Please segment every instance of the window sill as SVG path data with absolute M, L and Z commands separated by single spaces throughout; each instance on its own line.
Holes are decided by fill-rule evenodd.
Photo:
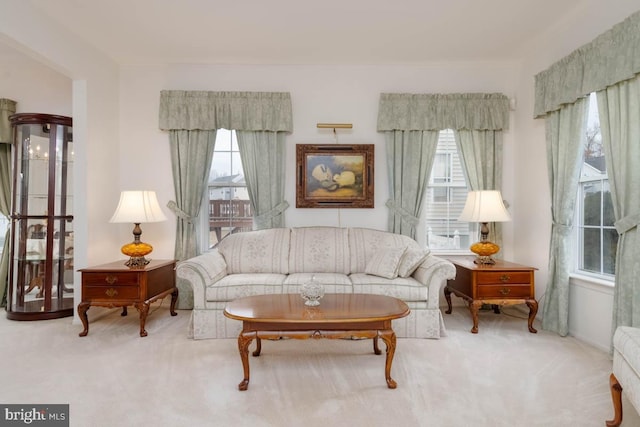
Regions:
M 613 281 L 578 273 L 572 273 L 569 275 L 570 279 L 570 284 L 581 287 L 594 290 L 608 293 L 612 293 L 615 286 L 615 282 Z

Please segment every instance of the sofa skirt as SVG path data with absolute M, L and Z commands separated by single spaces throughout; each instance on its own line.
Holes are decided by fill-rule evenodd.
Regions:
M 406 302 L 412 312 L 404 318 L 392 320 L 392 326 L 397 338 L 424 338 L 437 339 L 447 335 L 442 314 L 440 309 L 426 308 L 426 302 Z M 228 338 L 237 338 L 242 328 L 242 321 L 226 318 L 223 313 L 225 303 L 219 303 L 220 307 L 209 309 L 193 309 L 188 328 L 188 338 L 199 339 Z

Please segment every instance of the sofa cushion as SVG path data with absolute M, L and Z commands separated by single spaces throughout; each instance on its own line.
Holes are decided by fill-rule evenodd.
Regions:
M 421 249 L 416 241 L 407 236 L 387 232 L 379 230 L 364 228 L 349 228 L 350 261 L 351 273 L 364 273 L 368 260 L 380 249 L 393 248 Z
M 219 243 L 218 249 L 226 261 L 228 274 L 251 273 L 270 273 L 285 274 L 289 273 L 289 266 L 290 230 L 286 228 L 273 228 L 229 235 Z
M 205 297 L 207 301 L 231 301 L 237 298 L 253 295 L 268 294 L 278 294 L 282 293 L 282 286 L 287 276 L 282 274 L 260 273 L 256 274 L 252 273 L 244 273 L 242 274 L 234 274 L 226 276 L 211 286 L 207 287 Z
M 428 256 L 430 252 L 428 249 L 407 249 L 402 258 L 399 265 L 398 270 L 398 276 L 405 278 L 411 276 L 413 273 L 419 266 Z
M 391 296 L 402 300 L 406 302 L 419 301 L 426 301 L 428 298 L 428 287 L 423 285 L 413 278 L 403 278 L 387 279 L 382 277 L 360 273 L 356 273 L 349 276 L 352 282 L 354 293 L 375 294 Z
M 613 339 L 613 347 L 620 355 L 637 376 L 640 377 L 640 328 L 625 326 L 620 326 L 616 328 Z
M 300 286 L 310 281 L 313 275 L 316 280 L 324 286 L 325 293 L 352 293 L 353 289 L 351 281 L 347 275 L 339 273 L 295 273 L 287 276 L 283 286 L 283 293 L 300 293 Z
M 365 273 L 382 277 L 389 279 L 393 279 L 397 277 L 401 259 L 402 259 L 406 251 L 405 246 L 400 248 L 394 248 L 380 249 L 374 253 L 372 257 L 367 262 L 365 269 Z
M 333 227 L 302 227 L 291 229 L 291 238 L 289 260 L 289 273 L 335 273 L 350 274 L 349 248 L 348 229 Z

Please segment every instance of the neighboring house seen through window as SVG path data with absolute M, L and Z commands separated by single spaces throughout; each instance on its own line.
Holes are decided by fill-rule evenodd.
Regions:
M 463 172 L 454 137 L 453 131 L 449 129 L 440 132 L 437 149 L 427 191 L 425 205 L 426 215 L 427 245 L 431 250 L 454 251 L 458 250 L 467 251 L 476 235 L 475 224 L 471 224 L 457 220 L 464 206 L 468 191 L 466 178 Z
M 253 217 L 235 131 L 223 129 L 217 129 L 216 141 L 212 164 L 209 177 L 208 192 L 208 219 L 209 231 L 207 235 L 209 248 L 215 247 L 223 238 L 230 234 L 243 231 L 252 230 Z

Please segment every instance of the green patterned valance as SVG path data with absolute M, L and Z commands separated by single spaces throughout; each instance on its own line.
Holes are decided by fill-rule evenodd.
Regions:
M 292 111 L 290 94 L 278 92 L 223 92 L 166 90 L 161 92 L 159 118 L 159 128 L 165 130 L 212 130 L 221 128 L 246 131 L 292 131 Z
M 461 94 L 400 94 L 384 93 L 380 95 L 377 131 L 410 130 L 437 130 L 450 129 L 459 130 L 463 129 L 474 130 L 496 130 L 509 129 L 509 100 L 504 94 L 483 94 L 479 93 Z
M 11 125 L 9 120 L 9 116 L 13 115 L 16 111 L 16 102 L 12 100 L 8 99 L 0 98 L 0 143 L 12 143 L 12 138 Z
M 617 83 L 632 78 L 640 72 L 640 12 L 636 12 L 625 20 L 599 36 L 590 43 L 579 48 L 535 76 L 535 98 L 534 117 L 541 117 L 552 111 L 558 110 L 563 104 L 572 104 L 579 98 Z

